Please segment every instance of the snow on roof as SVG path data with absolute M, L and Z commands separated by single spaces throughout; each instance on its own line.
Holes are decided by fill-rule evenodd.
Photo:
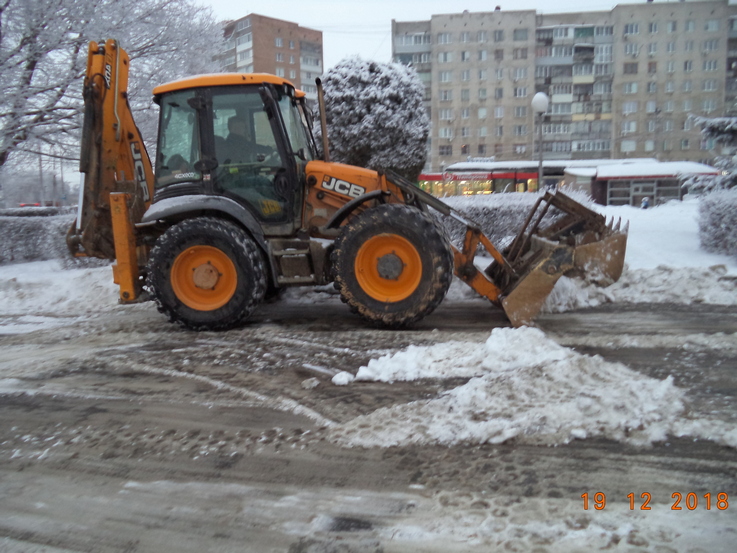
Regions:
M 596 169 L 596 178 L 601 179 L 609 179 L 639 177 L 676 177 L 684 175 L 705 174 L 717 175 L 720 171 L 714 167 L 694 162 L 683 161 L 679 162 L 670 162 L 640 163 L 598 166 Z
M 455 163 L 448 166 L 445 171 L 467 171 L 490 172 L 495 170 L 515 168 L 522 170 L 527 169 L 537 169 L 539 161 L 469 161 Z M 577 167 L 596 167 L 601 165 L 614 164 L 618 165 L 622 164 L 626 164 L 650 162 L 657 162 L 656 158 L 632 158 L 628 159 L 600 159 L 578 160 L 543 160 L 543 167 L 556 167 L 560 168 Z
M 587 177 L 592 178 L 596 176 L 597 172 L 596 168 L 567 168 L 564 173 L 580 177 Z

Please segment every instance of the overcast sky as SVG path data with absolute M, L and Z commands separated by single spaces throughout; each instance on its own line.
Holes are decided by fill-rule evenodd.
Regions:
M 462 0 L 458 1 L 448 0 L 275 0 L 269 3 L 238 0 L 199 0 L 202 4 L 211 5 L 217 17 L 224 20 L 241 18 L 252 12 L 297 23 L 303 26 L 323 31 L 324 57 L 325 69 L 329 69 L 343 58 L 358 54 L 363 58 L 385 62 L 391 60 L 391 20 L 403 21 L 428 20 L 434 14 L 461 13 L 464 9 L 473 12 L 493 11 L 498 4 L 503 10 L 534 9 L 542 13 L 610 10 L 618 3 L 641 3 L 631 0 L 559 0 L 555 2 L 542 0 Z

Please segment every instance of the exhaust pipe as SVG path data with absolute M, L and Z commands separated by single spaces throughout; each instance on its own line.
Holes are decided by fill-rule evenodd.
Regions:
M 318 97 L 318 103 L 320 115 L 320 121 L 322 138 L 323 148 L 323 160 L 326 162 L 330 162 L 329 148 L 329 144 L 327 130 L 326 116 L 324 96 L 324 91 L 322 86 L 322 82 L 320 78 L 315 79 Z

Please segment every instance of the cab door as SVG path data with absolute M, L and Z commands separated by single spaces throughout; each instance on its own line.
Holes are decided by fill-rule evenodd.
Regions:
M 247 85 L 211 88 L 210 112 L 212 131 L 212 146 L 217 164 L 214 174 L 213 183 L 214 190 L 243 204 L 263 226 L 267 235 L 290 235 L 299 226 L 298 191 L 296 166 L 289 142 L 286 138 L 280 113 L 277 107 L 277 94 L 268 86 Z

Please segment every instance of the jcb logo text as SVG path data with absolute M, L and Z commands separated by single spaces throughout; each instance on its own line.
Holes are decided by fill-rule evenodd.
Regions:
M 323 177 L 322 188 L 326 190 L 332 190 L 340 194 L 356 198 L 359 197 L 365 193 L 365 188 L 333 177 L 326 176 Z

